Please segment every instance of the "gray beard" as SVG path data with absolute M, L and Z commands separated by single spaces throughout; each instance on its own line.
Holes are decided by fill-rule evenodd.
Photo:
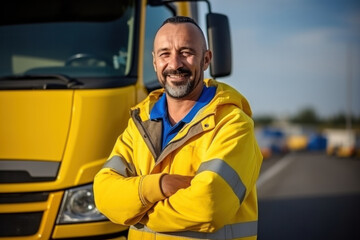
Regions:
M 164 87 L 166 92 L 170 97 L 177 98 L 182 98 L 188 95 L 193 90 L 194 86 L 194 81 L 190 81 L 189 79 L 184 82 L 174 86 L 170 86 L 166 81 Z

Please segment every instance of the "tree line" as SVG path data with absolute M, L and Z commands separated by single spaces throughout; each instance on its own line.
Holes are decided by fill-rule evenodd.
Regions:
M 351 118 L 345 113 L 339 113 L 329 117 L 320 117 L 313 108 L 304 108 L 297 113 L 293 116 L 291 116 L 286 120 L 291 123 L 303 125 L 314 126 L 322 128 L 346 128 L 351 121 L 351 127 L 356 129 L 360 129 L 360 116 L 351 116 Z M 277 121 L 279 119 L 275 116 L 269 115 L 264 115 L 260 116 L 255 116 L 254 119 L 255 125 L 258 126 L 269 125 Z

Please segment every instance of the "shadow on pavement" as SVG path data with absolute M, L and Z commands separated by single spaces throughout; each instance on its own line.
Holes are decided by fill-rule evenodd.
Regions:
M 360 193 L 353 194 L 313 197 L 309 197 L 286 199 L 259 199 L 259 219 L 258 240 L 279 240 L 283 239 L 296 240 L 309 240 L 314 239 L 319 240 L 324 239 L 328 240 L 335 239 L 360 239 Z

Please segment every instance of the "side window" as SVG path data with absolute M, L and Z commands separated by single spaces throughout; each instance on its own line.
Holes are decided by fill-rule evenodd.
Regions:
M 144 83 L 146 87 L 150 90 L 152 90 L 159 87 L 158 81 L 153 67 L 152 51 L 153 49 L 153 41 L 156 33 L 158 29 L 165 19 L 174 15 L 170 10 L 170 9 L 164 6 L 156 7 L 147 6 L 146 20 L 145 37 L 144 61 L 143 65 L 144 79 Z

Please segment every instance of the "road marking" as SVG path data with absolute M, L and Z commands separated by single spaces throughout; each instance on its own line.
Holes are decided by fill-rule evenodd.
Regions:
M 269 180 L 280 172 L 291 163 L 293 162 L 295 158 L 294 159 L 293 154 L 289 154 L 279 160 L 278 161 L 278 162 L 271 167 L 262 174 L 259 177 L 257 181 L 257 188 L 258 188 L 262 187 L 264 183 L 268 182 Z

